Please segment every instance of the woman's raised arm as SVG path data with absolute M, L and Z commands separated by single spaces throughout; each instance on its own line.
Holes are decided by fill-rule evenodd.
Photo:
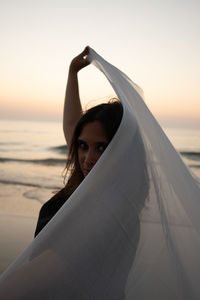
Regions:
M 79 95 L 78 78 L 78 71 L 90 64 L 89 60 L 88 60 L 87 56 L 89 53 L 89 47 L 86 47 L 83 52 L 73 59 L 70 65 L 66 90 L 64 107 L 63 118 L 63 128 L 65 137 L 68 147 L 70 147 L 74 130 L 77 123 L 81 117 L 82 115 L 82 108 Z

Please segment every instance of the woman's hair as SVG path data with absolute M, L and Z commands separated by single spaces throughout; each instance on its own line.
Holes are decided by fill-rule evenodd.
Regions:
M 66 165 L 67 172 L 65 173 L 69 175 L 68 181 L 66 185 L 67 193 L 71 194 L 77 188 L 84 178 L 83 174 L 80 168 L 78 157 L 78 139 L 84 126 L 89 123 L 97 121 L 101 123 L 104 128 L 108 141 L 110 142 L 115 134 L 120 124 L 122 117 L 123 113 L 123 109 L 122 105 L 116 98 L 114 102 L 112 99 L 109 103 L 104 103 L 96 106 L 86 111 L 81 118 L 77 124 L 75 128 L 71 144 L 68 155 L 67 166 Z

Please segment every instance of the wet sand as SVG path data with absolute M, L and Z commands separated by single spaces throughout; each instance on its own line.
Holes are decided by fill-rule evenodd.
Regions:
M 12 185 L 0 184 L 0 239 L 1 243 L 0 252 L 0 273 L 2 273 L 23 251 L 31 242 L 33 239 L 39 211 L 43 203 L 49 199 L 53 194 L 52 189 L 46 189 L 27 186 L 17 185 Z
M 0 259 L 0 274 L 16 259 L 31 242 L 33 240 L 34 232 L 37 220 L 37 217 L 28 217 L 12 215 L 0 215 L 0 238 L 1 242 Z

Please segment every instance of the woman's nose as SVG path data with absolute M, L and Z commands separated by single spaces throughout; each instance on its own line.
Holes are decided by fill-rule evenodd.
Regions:
M 85 159 L 85 163 L 90 166 L 91 165 L 95 164 L 97 160 L 97 157 L 95 151 L 91 150 L 87 150 L 89 151 L 86 153 Z

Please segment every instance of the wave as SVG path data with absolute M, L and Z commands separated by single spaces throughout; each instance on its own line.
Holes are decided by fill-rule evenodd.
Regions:
M 18 185 L 30 187 L 42 188 L 49 189 L 53 189 L 57 190 L 61 188 L 57 186 L 54 186 L 43 185 L 32 183 L 26 182 L 7 180 L 1 179 L 0 182 L 0 184 L 14 185 Z
M 65 154 L 65 156 L 68 152 L 68 148 L 67 145 L 59 145 L 61 146 L 50 147 L 47 149 L 61 154 Z
M 16 142 L 0 142 L 0 146 L 3 145 L 3 146 L 6 145 L 10 145 L 8 146 L 13 145 L 21 145 L 24 143 Z
M 67 161 L 67 159 L 65 158 L 56 158 L 36 159 L 20 159 L 16 158 L 0 157 L 0 163 L 10 162 L 27 163 L 43 165 L 48 166 L 65 166 Z M 184 157 L 185 157 L 191 161 L 200 162 L 200 152 L 191 152 L 181 151 L 180 154 Z M 64 145 L 60 146 L 48 148 L 52 150 L 66 155 L 68 150 L 66 146 L 67 145 Z M 200 165 L 198 164 L 194 165 L 189 164 L 190 167 L 195 168 L 200 168 Z
M 24 159 L 10 158 L 2 157 L 4 158 L 0 158 L 0 163 L 9 162 L 27 163 L 38 164 L 42 165 L 51 166 L 62 165 L 62 166 L 66 165 L 66 159 L 53 158 L 41 159 Z
M 196 165 L 192 164 L 187 165 L 191 168 L 200 168 L 200 165 L 194 164 Z
M 191 160 L 196 161 L 200 161 L 200 152 L 194 152 L 190 151 L 190 152 L 185 151 L 181 151 L 180 154 L 185 157 Z

